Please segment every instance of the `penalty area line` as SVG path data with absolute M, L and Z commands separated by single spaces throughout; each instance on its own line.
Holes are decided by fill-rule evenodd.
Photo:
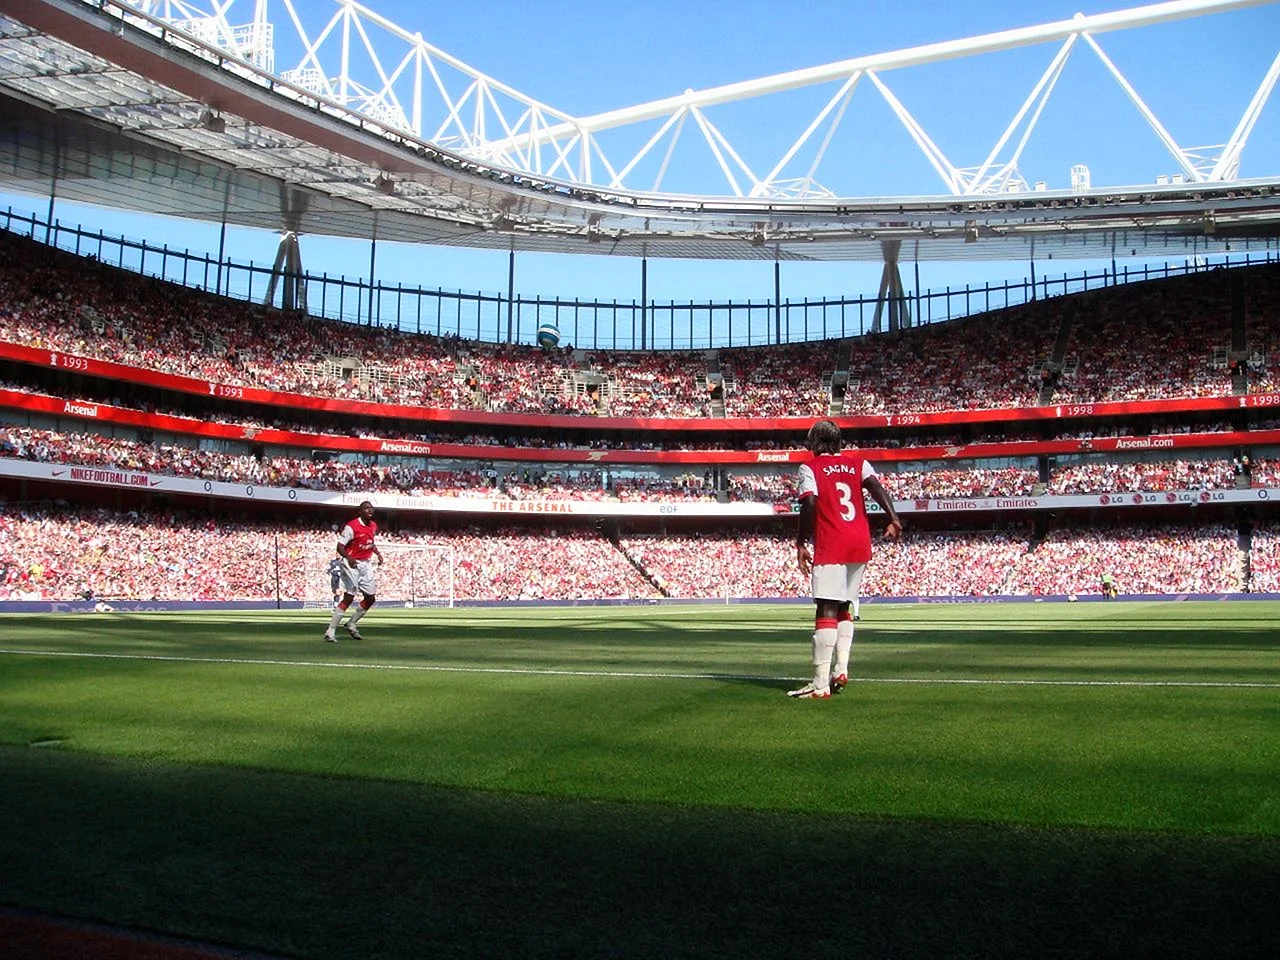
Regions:
M 504 667 L 456 666 L 433 664 L 350 663 L 327 661 L 202 657 L 81 651 L 60 651 L 0 648 L 0 655 L 209 664 L 390 671 L 438 672 L 447 673 L 649 679 L 763 681 L 792 682 L 803 678 L 715 673 L 682 673 L 639 671 L 618 671 Z M 1241 688 L 1280 689 L 1280 682 L 1233 681 L 1053 679 L 850 677 L 851 684 L 878 684 L 1096 687 Z

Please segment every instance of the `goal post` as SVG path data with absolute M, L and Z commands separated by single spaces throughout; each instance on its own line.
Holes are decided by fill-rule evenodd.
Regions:
M 378 601 L 409 606 L 453 606 L 455 598 L 455 560 L 453 546 L 417 544 L 381 543 L 377 546 L 385 561 L 376 572 Z M 304 608 L 331 608 L 334 602 L 333 579 L 330 566 L 336 554 L 330 541 L 309 544 L 293 557 L 281 557 L 282 594 L 287 598 L 301 601 Z
M 380 601 L 398 602 L 414 606 L 453 606 L 455 599 L 455 561 L 453 547 L 437 545 L 380 544 L 379 548 L 384 557 L 384 563 L 378 571 L 378 596 Z

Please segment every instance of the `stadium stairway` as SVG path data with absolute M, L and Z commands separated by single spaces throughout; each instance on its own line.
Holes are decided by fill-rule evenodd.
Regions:
M 1076 308 L 1074 302 L 1064 310 L 1051 354 L 1041 369 L 1041 390 L 1037 401 L 1040 406 L 1053 404 L 1053 397 L 1066 362 L 1066 355 L 1072 331 Z
M 600 531 L 613 546 L 647 582 L 657 590 L 663 598 L 670 598 L 670 593 L 662 581 L 651 573 L 638 558 L 631 554 L 621 542 L 616 522 L 606 521 L 596 526 Z
M 1241 585 L 1242 589 L 1248 592 L 1252 592 L 1252 536 L 1253 528 L 1251 523 L 1243 520 L 1238 527 L 1238 538 L 1237 545 L 1240 553 Z
M 1241 397 L 1249 392 L 1247 376 L 1250 353 L 1247 334 L 1244 286 L 1243 277 L 1238 274 L 1232 274 L 1230 278 L 1231 342 L 1229 355 L 1232 366 L 1232 394 Z
M 835 370 L 827 380 L 827 386 L 829 401 L 828 416 L 838 416 L 843 415 L 846 395 L 850 386 L 849 368 L 851 363 L 852 347 L 850 340 L 842 340 L 838 345 Z
M 709 411 L 712 418 L 723 419 L 727 417 L 724 399 L 726 388 L 722 369 L 720 364 L 718 351 L 708 350 L 706 354 L 706 370 L 699 385 L 705 389 L 707 394 Z

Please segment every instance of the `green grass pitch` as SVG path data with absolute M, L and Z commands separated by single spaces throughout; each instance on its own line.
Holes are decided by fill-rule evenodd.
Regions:
M 782 692 L 806 679 L 812 613 L 807 605 L 413 610 L 377 607 L 362 623 L 363 642 L 322 643 L 325 611 L 5 617 L 0 622 L 0 816 L 23 827 L 0 836 L 0 902 L 294 957 L 577 956 L 1266 956 L 1280 946 L 1271 912 L 1280 890 L 1280 604 L 1188 603 L 864 605 L 848 691 L 826 702 L 791 702 Z

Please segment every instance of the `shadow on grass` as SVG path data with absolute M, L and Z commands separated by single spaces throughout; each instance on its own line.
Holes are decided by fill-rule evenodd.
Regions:
M 51 749 L 0 748 L 0 817 L 22 828 L 0 831 L 1 898 L 16 906 L 302 958 L 775 957 L 1026 957 L 1156 956 L 1198 958 L 1272 956 L 1280 940 L 1272 915 L 1280 889 L 1280 841 L 1023 829 L 586 802 L 90 758 Z

